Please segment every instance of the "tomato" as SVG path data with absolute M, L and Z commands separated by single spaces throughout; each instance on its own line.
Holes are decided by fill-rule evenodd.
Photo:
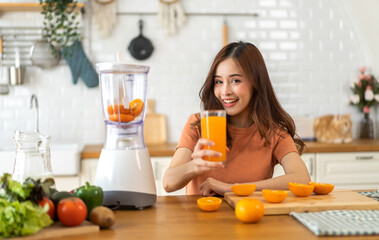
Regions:
M 41 201 L 38 201 L 38 204 L 42 207 L 44 208 L 47 203 L 49 208 L 48 210 L 47 213 L 51 218 L 53 221 L 54 219 L 55 211 L 55 207 L 53 201 L 48 198 L 44 197 L 43 198 Z
M 79 198 L 75 197 L 70 197 L 72 198 L 66 198 L 61 200 L 58 204 L 57 208 L 57 212 L 58 218 L 63 225 L 68 226 L 76 226 L 81 224 L 85 219 L 87 215 L 87 208 L 84 202 Z

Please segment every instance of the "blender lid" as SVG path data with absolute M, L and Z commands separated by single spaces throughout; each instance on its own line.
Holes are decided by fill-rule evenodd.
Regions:
M 130 74 L 137 73 L 148 73 L 150 67 L 148 66 L 138 65 L 134 65 L 121 62 L 105 62 L 101 63 L 96 63 L 96 68 L 99 73 L 126 73 Z

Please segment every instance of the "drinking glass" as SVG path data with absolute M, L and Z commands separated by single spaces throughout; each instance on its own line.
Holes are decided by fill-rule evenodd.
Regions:
M 201 133 L 202 137 L 211 140 L 216 144 L 213 146 L 204 146 L 204 148 L 216 151 L 221 153 L 223 155 L 220 157 L 204 157 L 204 160 L 213 161 L 219 161 L 221 162 L 226 161 L 226 114 L 225 110 L 205 110 L 201 112 Z

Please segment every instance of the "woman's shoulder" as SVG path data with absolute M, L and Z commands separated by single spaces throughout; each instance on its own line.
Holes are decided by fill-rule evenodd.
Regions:
M 193 119 L 200 120 L 200 113 L 198 112 L 199 113 L 195 113 L 191 114 L 189 118 Z
M 276 127 L 278 128 L 275 128 L 273 132 L 274 132 L 274 133 L 273 137 L 279 139 L 287 138 L 290 137 L 292 138 L 290 134 L 289 135 L 288 131 L 281 127 Z
M 189 123 L 193 123 L 197 122 L 201 120 L 200 115 L 200 113 L 194 113 L 190 115 L 187 122 Z

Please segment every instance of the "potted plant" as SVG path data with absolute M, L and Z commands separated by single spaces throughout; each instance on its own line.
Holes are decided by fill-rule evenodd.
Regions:
M 61 51 L 62 50 L 72 45 L 73 43 L 82 39 L 80 28 L 80 22 L 78 17 L 79 13 L 75 11 L 77 5 L 77 1 L 67 0 L 39 0 L 42 7 L 42 13 L 44 16 L 43 26 L 44 24 L 43 33 L 43 38 L 49 43 L 52 50 L 55 56 L 58 57 Z
M 42 5 L 42 13 L 44 16 L 44 22 L 43 20 L 44 30 L 43 37 L 49 44 L 55 56 L 58 57 L 62 54 L 70 68 L 73 82 L 75 85 L 80 77 L 83 80 L 87 87 L 94 87 L 98 86 L 98 76 L 91 63 L 88 59 L 83 49 L 81 42 L 82 37 L 80 27 L 80 22 L 78 17 L 79 13 L 75 9 L 77 5 L 77 1 L 65 0 L 40 0 L 40 4 Z

